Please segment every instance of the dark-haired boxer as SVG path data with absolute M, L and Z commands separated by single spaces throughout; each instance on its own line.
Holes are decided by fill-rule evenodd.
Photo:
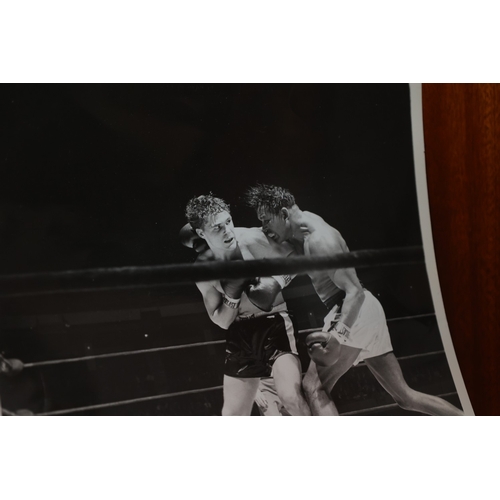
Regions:
M 306 340 L 312 362 L 304 379 L 303 386 L 312 411 L 317 404 L 323 414 L 329 411 L 334 415 L 338 415 L 336 407 L 327 395 L 341 376 L 352 366 L 363 360 L 378 381 L 401 408 L 433 415 L 463 415 L 461 411 L 443 399 L 415 391 L 407 385 L 398 362 L 393 352 L 384 312 L 380 302 L 360 284 L 354 268 L 309 273 L 315 290 L 330 311 L 325 318 L 323 331 L 310 334 Z M 349 251 L 345 241 L 339 232 L 314 213 L 303 211 L 298 207 L 292 194 L 287 190 L 278 186 L 260 185 L 250 189 L 247 193 L 248 204 L 256 210 L 264 232 L 277 243 L 290 242 L 297 252 L 309 256 L 325 256 Z M 326 392 L 320 390 L 317 374 Z
M 293 326 L 280 290 L 290 282 L 290 277 L 277 276 L 254 280 L 240 279 L 197 283 L 210 319 L 220 327 L 227 330 L 226 349 L 223 389 L 224 394 L 223 415 L 250 415 L 261 377 L 272 377 L 280 400 L 291 415 L 311 415 L 310 410 L 302 391 L 301 363 L 297 355 Z M 229 206 L 222 200 L 211 195 L 194 197 L 186 206 L 186 217 L 196 234 L 206 242 L 208 249 L 199 248 L 198 261 L 245 260 L 279 257 L 286 257 L 292 249 L 275 244 L 258 228 L 235 228 L 230 213 Z M 189 237 L 185 227 L 181 232 L 181 237 Z

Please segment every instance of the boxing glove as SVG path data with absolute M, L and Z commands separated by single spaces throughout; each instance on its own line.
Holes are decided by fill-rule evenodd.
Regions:
M 250 280 L 246 278 L 239 279 L 223 280 L 221 281 L 221 285 L 225 295 L 233 299 L 240 299 L 243 293 L 247 287 L 250 282 Z
M 182 244 L 190 248 L 194 248 L 197 253 L 201 253 L 208 249 L 208 245 L 204 239 L 199 236 L 189 223 L 186 223 L 180 231 L 179 236 Z
M 281 284 L 273 277 L 265 277 L 263 278 L 259 278 L 252 283 L 249 284 L 246 290 L 246 293 L 249 299 L 255 306 L 264 311 L 268 312 L 272 310 L 275 299 L 282 288 Z

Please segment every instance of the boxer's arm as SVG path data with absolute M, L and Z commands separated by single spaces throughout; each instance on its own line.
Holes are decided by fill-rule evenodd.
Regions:
M 354 268 L 346 268 L 344 269 L 333 269 L 327 271 L 329 277 L 338 288 L 344 291 L 346 295 L 343 304 L 339 324 L 345 324 L 350 330 L 358 317 L 365 298 L 364 291 L 358 279 Z M 327 236 L 322 236 L 318 238 L 311 238 L 309 248 L 312 255 L 331 255 L 335 253 L 341 253 L 345 251 L 340 244 L 333 237 Z
M 224 329 L 228 329 L 238 315 L 239 300 L 226 297 L 215 288 L 211 282 L 200 282 L 196 284 L 202 295 L 205 306 L 211 320 L 220 327 Z
M 344 323 L 348 328 L 352 328 L 360 313 L 365 297 L 364 291 L 352 268 L 345 269 L 338 269 L 335 271 L 328 271 L 335 285 L 346 293 L 342 308 L 341 314 L 339 319 L 339 323 Z
M 291 244 L 286 241 L 280 244 L 277 243 L 266 236 L 271 246 L 273 253 L 276 253 L 276 257 L 284 258 L 297 256 L 297 253 Z M 297 275 L 295 274 L 288 275 L 272 276 L 278 283 L 282 289 L 288 286 L 291 282 Z
M 296 255 L 298 255 L 293 247 L 289 242 L 285 241 L 281 243 L 278 243 L 273 240 L 265 235 L 266 239 L 269 244 L 271 248 L 272 253 L 277 257 L 286 257 Z
M 242 246 L 246 247 L 253 259 L 285 258 L 296 253 L 293 248 L 287 241 L 281 244 L 277 243 L 265 235 L 261 228 L 238 228 L 238 240 Z M 247 294 L 250 300 L 258 307 L 266 311 L 270 310 L 280 292 L 292 281 L 295 275 L 281 275 L 257 279 L 257 283 L 249 287 Z
M 245 228 L 239 227 L 235 229 L 238 242 L 243 246 L 247 248 L 252 255 L 254 259 L 277 258 L 283 258 L 294 254 L 294 248 L 287 242 L 277 243 L 266 235 L 261 228 Z

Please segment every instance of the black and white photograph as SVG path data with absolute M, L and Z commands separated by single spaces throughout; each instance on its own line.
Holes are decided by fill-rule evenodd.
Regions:
M 421 126 L 414 112 L 422 109 L 418 84 L 101 84 L 4 84 L 0 88 L 2 135 L 0 214 L 0 396 L 2 415 L 159 416 L 453 416 L 473 414 L 449 335 L 434 267 L 425 181 Z

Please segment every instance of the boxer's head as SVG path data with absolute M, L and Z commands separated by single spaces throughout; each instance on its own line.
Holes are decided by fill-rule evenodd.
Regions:
M 198 236 L 206 241 L 211 249 L 230 250 L 234 249 L 238 245 L 234 233 L 234 226 L 230 212 L 229 206 L 225 201 L 210 194 L 196 197 L 190 200 L 186 208 L 186 217 Z
M 308 352 L 312 360 L 319 366 L 329 366 L 335 364 L 339 357 L 339 349 L 340 345 L 336 339 L 328 332 L 317 331 L 312 333 L 307 336 L 305 342 L 307 346 Z
M 262 223 L 262 228 L 266 235 L 278 243 L 281 243 L 292 236 L 292 230 L 290 222 L 290 211 L 295 205 L 295 201 L 294 197 L 287 189 L 276 186 L 266 185 L 258 185 L 249 189 L 246 194 L 246 198 L 248 205 L 256 210 L 257 216 Z

